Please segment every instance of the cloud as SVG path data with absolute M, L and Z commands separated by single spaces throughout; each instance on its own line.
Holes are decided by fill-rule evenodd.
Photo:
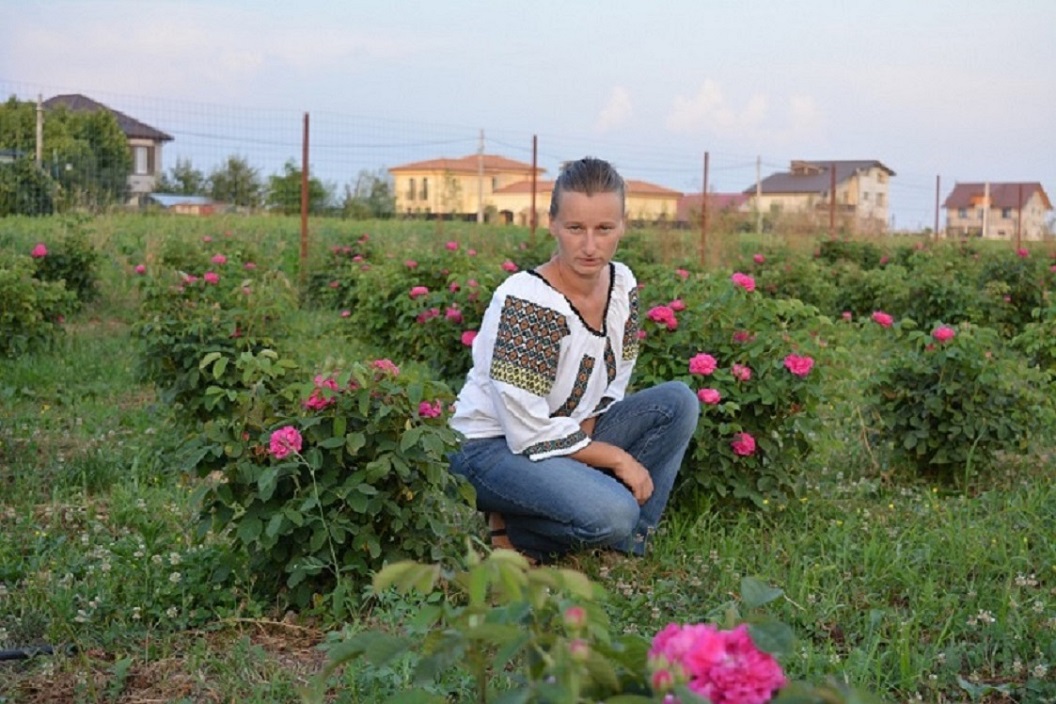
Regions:
M 720 138 L 747 141 L 770 148 L 787 145 L 804 138 L 816 137 L 822 133 L 825 120 L 823 114 L 812 97 L 804 95 L 792 95 L 780 102 L 762 94 L 753 94 L 740 106 L 726 97 L 721 85 L 712 79 L 706 79 L 694 96 L 676 95 L 665 122 L 667 129 L 676 134 L 706 134 Z M 772 108 L 773 103 L 779 105 L 782 109 Z
M 596 131 L 606 132 L 626 124 L 633 113 L 633 107 L 629 92 L 623 86 L 615 86 L 612 91 L 606 104 L 601 110 L 595 123 Z

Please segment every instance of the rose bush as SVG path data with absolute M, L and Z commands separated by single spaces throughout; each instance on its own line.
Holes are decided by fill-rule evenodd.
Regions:
M 49 345 L 62 330 L 62 319 L 77 306 L 76 294 L 66 289 L 64 281 L 43 281 L 34 276 L 35 268 L 33 260 L 27 255 L 0 253 L 0 356 L 11 357 Z

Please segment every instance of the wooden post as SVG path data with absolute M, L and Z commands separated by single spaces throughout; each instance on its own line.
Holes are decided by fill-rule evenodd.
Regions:
M 940 203 L 941 175 L 936 175 L 935 201 L 934 224 L 934 229 L 933 238 L 937 240 L 939 236 Z
M 1023 183 L 1018 183 L 1017 207 L 1016 238 L 1016 246 L 1017 252 L 1021 247 L 1021 227 L 1023 203 Z
M 534 249 L 536 237 L 537 218 L 536 211 L 537 206 L 536 202 L 537 184 L 537 135 L 533 135 L 532 142 L 532 167 L 530 180 L 531 186 L 529 223 L 530 227 L 530 246 Z
M 835 224 L 836 220 L 836 186 L 837 182 L 836 175 L 836 164 L 834 162 L 830 164 L 830 201 L 829 224 L 829 234 L 830 238 L 834 239 L 836 230 Z
M 708 219 L 708 187 L 709 165 L 709 152 L 705 150 L 703 165 L 703 183 L 701 205 L 700 256 L 700 264 L 702 269 L 706 268 L 707 260 L 707 241 Z
M 300 257 L 300 278 L 302 285 L 305 281 L 307 270 L 308 244 L 308 221 L 309 197 L 309 115 L 306 111 L 303 122 L 302 159 L 301 190 L 301 206 Z

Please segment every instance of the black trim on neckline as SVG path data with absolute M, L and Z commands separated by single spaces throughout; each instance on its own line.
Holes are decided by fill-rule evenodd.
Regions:
M 600 331 L 595 329 L 586 322 L 578 308 L 562 293 L 555 287 L 536 269 L 528 269 L 527 273 L 537 278 L 552 290 L 566 300 L 569 306 L 586 329 L 591 333 L 597 337 L 607 337 L 607 320 L 613 293 L 615 281 L 615 264 L 610 261 L 609 266 L 610 278 L 605 307 L 603 314 L 602 327 Z

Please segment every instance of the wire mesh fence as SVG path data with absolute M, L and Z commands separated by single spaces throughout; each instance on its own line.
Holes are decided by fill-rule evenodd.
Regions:
M 626 177 L 651 183 L 682 194 L 700 194 L 705 185 L 704 150 L 700 145 L 674 144 L 659 137 L 653 144 L 612 140 L 603 135 L 535 134 L 498 125 L 451 125 L 420 119 L 397 119 L 301 109 L 297 107 L 265 108 L 188 101 L 23 83 L 0 79 L 0 94 L 9 99 L 0 111 L 9 111 L 14 103 L 35 105 L 62 96 L 81 95 L 117 113 L 120 123 L 146 126 L 165 136 L 155 141 L 130 136 L 129 188 L 108 205 L 122 207 L 160 202 L 146 196 L 176 191 L 229 202 L 231 194 L 218 187 L 236 166 L 258 186 L 253 202 L 240 204 L 250 208 L 275 206 L 276 190 L 299 176 L 303 159 L 306 114 L 308 118 L 308 172 L 323 190 L 320 201 L 339 214 L 350 198 L 364 195 L 376 181 L 391 181 L 389 168 L 429 159 L 463 157 L 482 152 L 530 164 L 534 156 L 545 178 L 553 178 L 564 160 L 590 154 L 610 159 Z M 49 173 L 72 180 L 71 170 L 100 168 L 89 160 L 71 158 L 60 150 L 73 148 L 61 142 L 58 149 L 47 125 L 53 113 L 43 109 L 43 146 L 32 126 L 15 127 L 13 121 L 0 113 L 0 164 L 37 158 Z M 759 177 L 788 168 L 791 159 L 784 156 L 735 154 L 711 149 L 708 194 L 750 194 Z M 932 176 L 917 174 L 892 183 L 888 226 L 901 217 L 900 228 L 930 228 L 935 212 Z M 5 189 L 24 199 L 47 188 L 26 189 L 19 178 L 27 178 L 25 170 L 0 179 L 0 208 Z M 679 215 L 683 225 L 697 226 L 685 211 Z M 745 218 L 748 228 L 756 227 L 753 218 Z M 98 175 L 86 173 L 81 178 L 90 180 Z M 533 137 L 538 147 L 533 155 Z

